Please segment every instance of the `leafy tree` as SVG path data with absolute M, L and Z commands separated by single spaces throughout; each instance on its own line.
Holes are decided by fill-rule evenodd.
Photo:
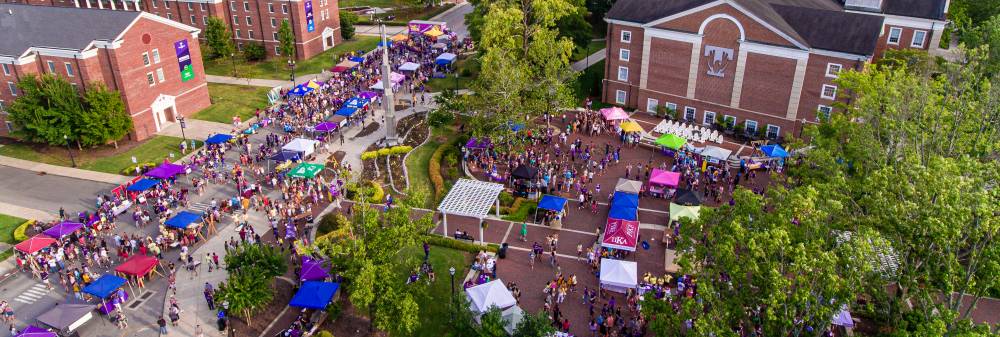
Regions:
M 545 337 L 552 336 L 556 331 L 547 315 L 543 310 L 535 314 L 525 313 L 525 314 L 515 328 L 513 335 L 519 337 Z
M 83 103 L 90 116 L 96 117 L 96 120 L 90 121 L 87 128 L 80 129 L 79 132 L 90 134 L 90 137 L 81 137 L 81 142 L 85 146 L 106 144 L 110 141 L 117 147 L 117 142 L 133 130 L 133 122 L 126 110 L 120 95 L 117 91 L 112 91 L 99 82 L 94 82 L 88 85 L 83 97 Z
M 355 25 L 359 20 L 358 15 L 348 11 L 340 11 L 339 15 L 340 21 L 341 35 L 344 40 L 350 40 L 354 38 L 355 32 Z
M 226 269 L 231 273 L 246 271 L 251 271 L 256 274 L 264 275 L 265 278 L 271 278 L 283 275 L 287 272 L 288 266 L 284 255 L 276 246 L 257 244 L 239 245 L 235 250 L 230 251 L 224 258 L 226 265 Z
M 259 43 L 251 42 L 244 45 L 242 52 L 243 58 L 248 61 L 260 61 L 266 59 L 266 50 L 264 46 Z
M 481 316 L 478 331 L 478 337 L 504 337 L 508 336 L 505 328 L 508 322 L 502 316 L 502 311 L 496 307 L 491 307 L 488 311 Z
M 288 20 L 283 20 L 278 31 L 279 48 L 282 54 L 286 56 L 290 59 L 294 59 L 296 54 L 295 38 Z
M 578 48 L 585 48 L 589 43 L 592 37 L 591 33 L 593 28 L 590 22 L 587 21 L 588 10 L 585 5 L 585 0 L 567 0 L 574 7 L 568 13 L 557 21 L 557 28 L 559 32 L 559 36 L 568 38 L 573 41 L 574 45 Z
M 273 298 L 273 290 L 271 286 L 273 278 L 265 276 L 261 270 L 252 268 L 235 273 L 230 273 L 227 283 L 220 285 L 216 293 L 216 301 L 220 302 L 228 302 L 229 312 L 243 315 L 249 325 L 252 319 L 253 313 L 270 303 Z
M 73 142 L 79 147 L 100 145 L 119 140 L 132 130 L 132 119 L 125 111 L 124 105 L 119 94 L 97 83 L 90 84 L 87 91 L 82 95 L 65 79 L 48 74 L 38 77 L 32 76 L 24 77 L 18 84 L 19 94 L 8 110 L 8 119 L 18 127 L 14 134 L 28 141 L 56 145 L 65 145 Z
M 365 204 L 356 204 L 352 221 L 348 227 L 349 236 L 345 238 L 332 238 L 319 243 L 322 252 L 331 257 L 337 267 L 349 281 L 348 285 L 350 303 L 361 310 L 367 310 L 371 324 L 370 331 L 376 329 L 385 330 L 394 334 L 407 335 L 412 333 L 419 323 L 419 308 L 414 297 L 423 289 L 420 284 L 405 284 L 406 276 L 398 274 L 400 270 L 414 270 L 419 267 L 419 260 L 398 260 L 397 253 L 400 248 L 418 244 L 420 234 L 434 228 L 429 215 L 416 220 L 410 218 L 410 208 L 404 204 L 383 212 Z
M 983 72 L 992 76 L 1000 72 L 1000 13 L 980 23 L 963 34 L 962 41 L 972 48 L 986 47 L 981 51 L 985 54 L 981 62 L 985 69 Z
M 235 48 L 226 23 L 214 16 L 210 16 L 207 21 L 205 30 L 204 32 L 207 50 L 206 56 L 210 59 L 216 59 L 229 56 L 234 52 Z
M 454 122 L 456 114 L 461 112 L 464 106 L 462 99 L 458 96 L 454 90 L 447 89 L 440 94 L 434 97 L 436 103 L 438 108 L 431 111 L 428 115 L 428 124 L 433 128 L 439 128 L 450 124 Z

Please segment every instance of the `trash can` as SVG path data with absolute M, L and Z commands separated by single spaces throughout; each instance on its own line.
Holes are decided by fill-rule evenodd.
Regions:
M 499 249 L 497 254 L 498 258 L 503 259 L 507 258 L 506 257 L 506 252 L 508 248 L 508 244 L 506 243 L 502 243 L 500 248 Z

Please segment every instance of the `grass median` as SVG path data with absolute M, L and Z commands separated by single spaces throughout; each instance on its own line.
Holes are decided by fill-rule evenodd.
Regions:
M 197 119 L 222 123 L 227 124 L 232 123 L 233 116 L 238 116 L 244 121 L 250 119 L 254 114 L 255 110 L 259 108 L 263 109 L 267 107 L 268 103 L 267 94 L 271 89 L 264 87 L 208 83 L 208 88 L 212 103 L 213 104 L 195 114 L 192 118 Z
M 366 52 L 375 48 L 380 38 L 372 36 L 356 36 L 353 40 L 341 42 L 332 48 L 306 60 L 297 61 L 295 71 L 296 75 L 319 74 L 324 70 L 328 70 L 334 66 L 334 60 L 347 53 L 359 51 Z M 287 65 L 287 59 L 283 57 L 273 57 L 265 61 L 248 63 L 244 66 L 238 67 L 244 69 L 241 78 L 251 78 L 285 80 L 289 80 L 291 72 Z M 213 75 L 226 76 L 233 76 L 233 61 L 229 58 L 221 58 L 214 60 L 209 60 L 204 63 L 206 73 Z M 304 78 L 296 81 L 302 82 L 307 79 Z

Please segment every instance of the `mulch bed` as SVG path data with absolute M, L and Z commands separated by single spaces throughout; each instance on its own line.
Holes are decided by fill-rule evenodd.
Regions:
M 347 299 L 347 292 L 342 292 L 338 300 L 338 304 L 342 309 L 341 313 L 336 320 L 326 319 L 320 326 L 320 331 L 325 330 L 332 332 L 334 336 L 341 337 L 359 337 L 368 336 L 369 321 L 367 317 L 358 312 L 350 303 Z M 377 331 L 375 336 L 387 336 L 386 332 Z
M 353 137 L 351 139 L 363 137 L 367 136 L 373 133 L 379 129 L 380 125 L 378 122 L 370 122 L 365 124 L 365 126 L 362 131 Z
M 399 191 L 404 191 L 406 188 L 406 178 L 404 175 L 404 171 L 403 166 L 405 165 L 403 162 L 403 155 L 394 155 L 390 157 L 390 171 L 392 175 L 392 180 L 394 188 Z
M 236 331 L 236 335 L 241 336 L 259 336 L 264 330 L 273 320 L 283 318 L 279 316 L 282 310 L 284 310 L 294 294 L 292 287 L 283 281 L 279 280 L 275 280 L 272 287 L 274 295 L 271 303 L 264 309 L 252 314 L 253 318 L 250 326 L 247 326 L 245 319 L 242 315 L 235 315 L 231 316 L 230 323 Z M 288 309 L 293 314 L 292 319 L 296 310 Z

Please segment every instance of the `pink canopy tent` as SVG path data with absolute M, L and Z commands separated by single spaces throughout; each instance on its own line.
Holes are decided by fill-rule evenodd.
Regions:
M 57 240 L 46 235 L 42 234 L 38 234 L 22 242 L 15 245 L 15 249 L 27 254 L 33 254 L 38 251 L 50 246 L 58 241 Z
M 605 119 L 606 120 L 624 120 L 629 118 L 629 114 L 619 107 L 610 107 L 608 108 L 604 108 L 599 110 Z
M 630 251 L 634 251 L 637 244 L 639 233 L 639 221 L 634 221 L 609 218 L 607 221 L 604 233 L 605 235 L 601 245 L 605 247 Z
M 652 185 L 657 185 L 666 186 L 670 187 L 675 188 L 679 185 L 681 174 L 678 172 L 667 171 L 658 169 L 653 169 L 650 176 L 649 183 Z

